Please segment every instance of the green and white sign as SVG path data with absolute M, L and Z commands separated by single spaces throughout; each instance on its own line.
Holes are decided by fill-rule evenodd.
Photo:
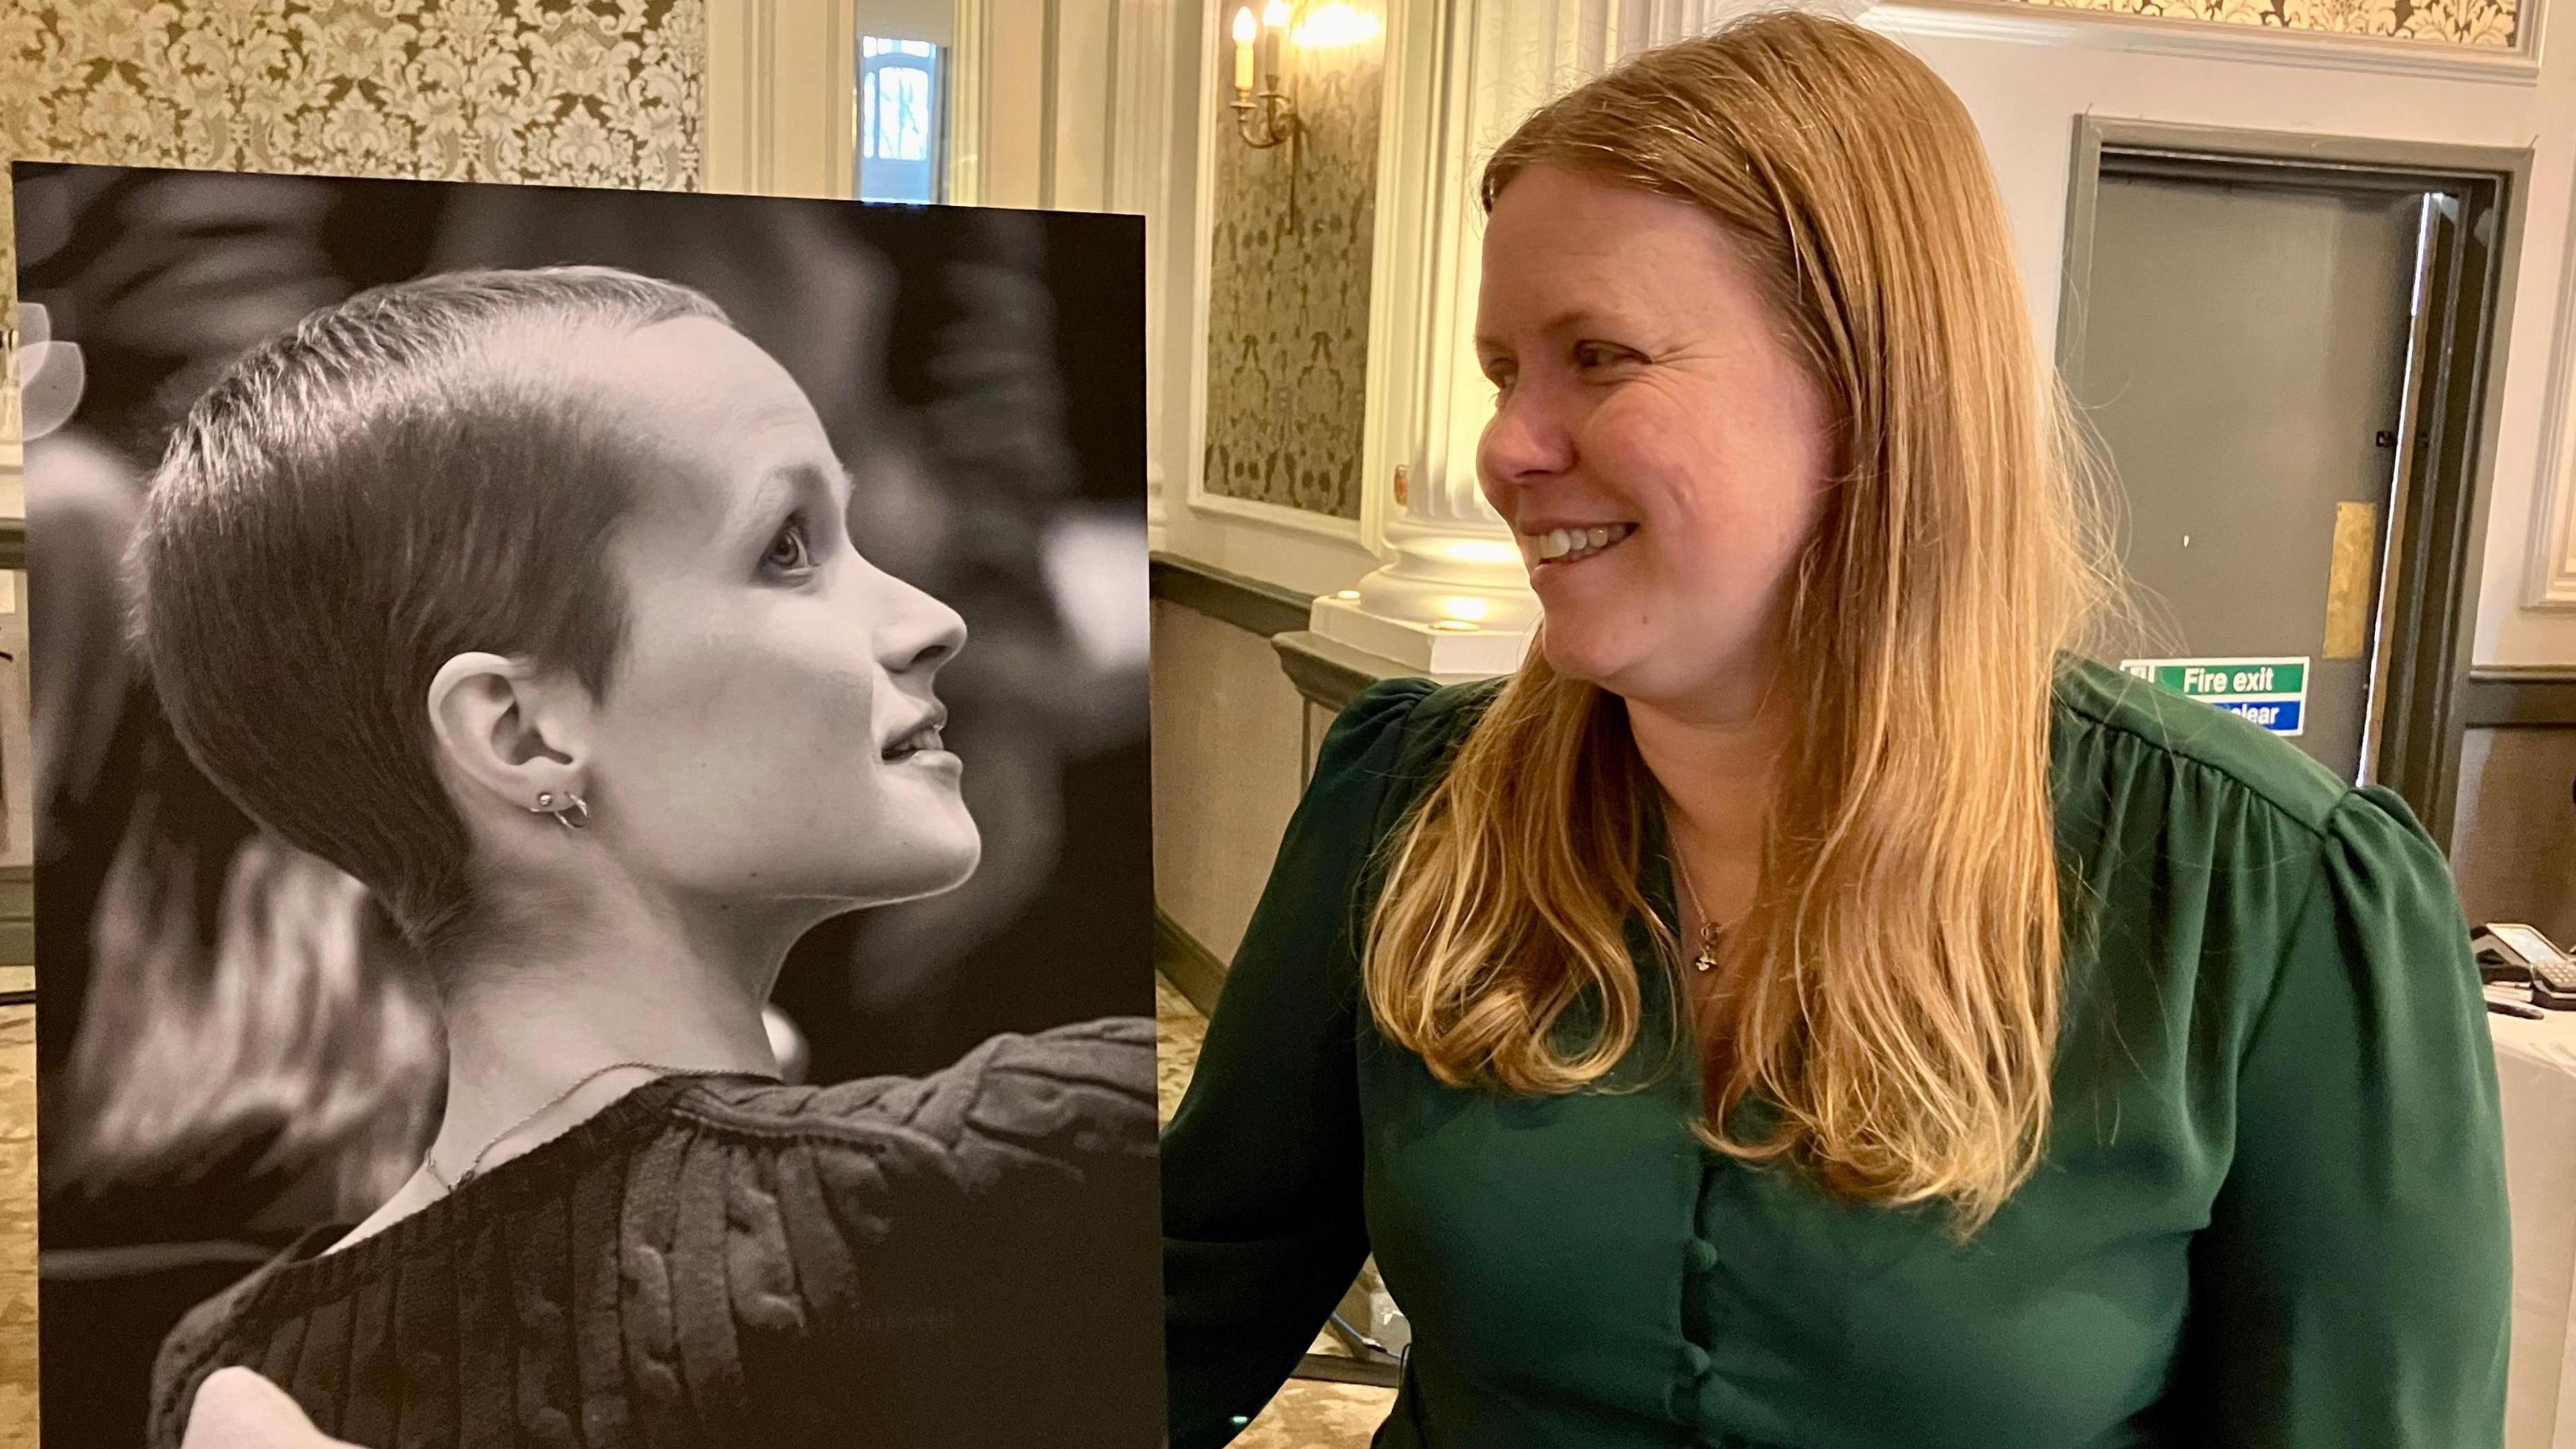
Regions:
M 2302 733 L 2308 657 L 2227 657 L 2123 660 L 2120 667 L 2132 675 L 2241 716 L 2277 734 L 2294 737 Z

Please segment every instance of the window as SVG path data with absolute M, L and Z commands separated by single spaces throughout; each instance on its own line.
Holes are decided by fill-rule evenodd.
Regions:
M 866 201 L 929 203 L 939 200 L 942 160 L 941 47 L 922 41 L 866 36 L 860 42 L 856 195 Z

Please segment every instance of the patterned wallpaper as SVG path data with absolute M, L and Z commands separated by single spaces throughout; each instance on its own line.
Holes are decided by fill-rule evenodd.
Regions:
M 1299 73 L 1293 83 L 1305 131 L 1293 145 L 1254 151 L 1234 131 L 1231 46 L 1220 46 L 1222 71 L 1213 87 L 1216 118 L 1206 392 L 1205 486 L 1209 493 L 1283 505 L 1348 519 L 1359 517 L 1377 149 L 1382 111 L 1383 40 L 1295 52 Z M 1383 3 L 1360 7 L 1383 23 Z
M 0 160 L 34 160 L 686 189 L 697 186 L 701 129 L 699 97 L 705 50 L 701 0 L 0 0 Z M 0 228 L 0 288 L 14 340 L 16 269 L 12 233 Z M 14 405 L 0 423 L 15 434 Z
M 2518 0 L 2025 0 L 2029 3 L 2140 16 L 2212 21 L 2303 31 L 2373 36 L 2443 44 L 2509 48 L 2516 42 Z

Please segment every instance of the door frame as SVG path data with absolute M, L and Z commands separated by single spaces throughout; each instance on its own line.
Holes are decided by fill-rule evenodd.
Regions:
M 2447 852 L 2450 843 L 2508 339 L 2533 164 L 2531 150 L 2165 123 L 2083 115 L 2076 117 L 2055 350 L 2060 371 L 2079 394 L 2099 189 L 2104 174 L 2343 191 L 2440 192 L 2453 199 L 2433 268 L 2419 277 L 2434 305 L 2408 372 L 2409 392 L 2386 528 L 2372 697 L 2367 701 L 2362 778 L 2397 790 Z

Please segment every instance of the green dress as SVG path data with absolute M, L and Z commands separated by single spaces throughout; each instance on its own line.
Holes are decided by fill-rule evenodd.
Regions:
M 2483 1449 L 2500 1443 L 2510 1302 L 2508 1226 L 2494 1067 L 2464 923 L 2443 858 L 2395 794 L 2346 784 L 2254 726 L 2093 663 L 2070 663 L 2056 691 L 2051 754 L 2061 851 L 2101 900 L 2098 947 L 2072 962 L 2045 1165 L 1970 1245 L 1956 1245 L 1937 1212 L 1837 1201 L 1791 1169 L 1746 1167 L 1695 1142 L 1700 1087 L 1686 1038 L 1677 1053 L 1667 968 L 1645 969 L 1649 1022 L 1608 1090 L 1538 1098 L 1449 1089 L 1376 1033 L 1359 992 L 1355 938 L 1376 883 L 1365 862 L 1493 690 L 1398 679 L 1370 687 L 1334 724 L 1213 1015 L 1195 1078 L 1162 1143 L 1167 1356 L 1174 1449 L 1222 1444 L 1266 1404 L 1370 1251 L 1414 1331 L 1401 1391 L 1376 1444 L 1444 1449 L 1676 1445 L 1875 1449 L 2250 1445 L 2327 1449 Z M 1669 867 L 1654 849 L 1643 886 L 1669 912 Z

